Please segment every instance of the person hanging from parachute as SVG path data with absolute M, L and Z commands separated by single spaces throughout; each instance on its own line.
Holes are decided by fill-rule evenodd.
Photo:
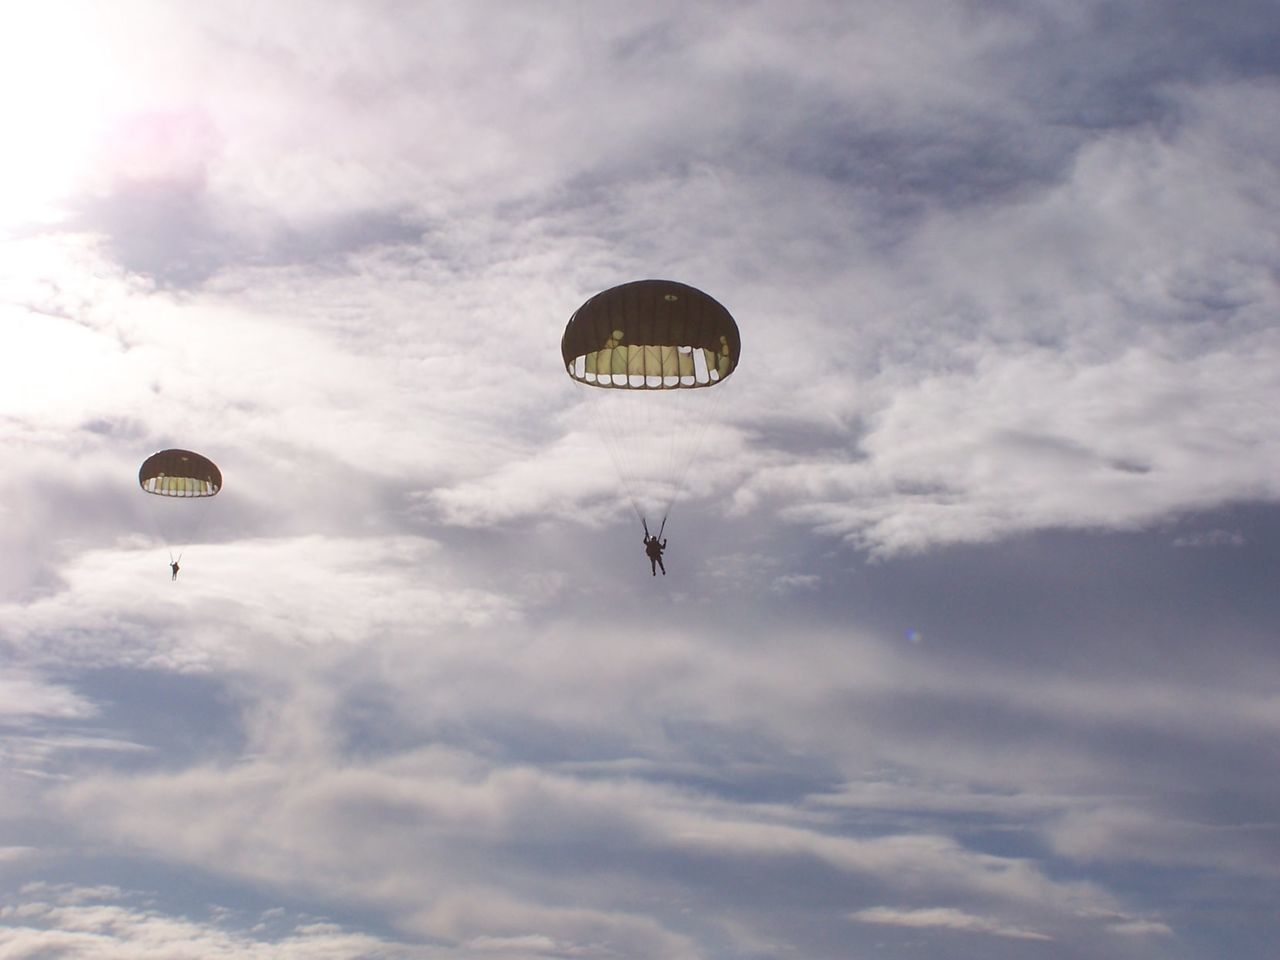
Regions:
M 222 474 L 217 465 L 203 455 L 182 449 L 168 449 L 157 452 L 146 459 L 140 467 L 138 475 L 139 485 L 144 492 L 162 498 L 183 500 L 211 498 L 218 494 L 223 484 Z M 176 581 L 180 568 L 181 553 L 175 558 L 171 548 L 170 559 L 171 581 Z
M 600 439 L 614 462 L 627 498 L 644 528 L 644 542 L 653 577 L 666 570 L 661 557 L 667 542 L 662 536 L 670 510 L 686 483 L 705 432 L 714 420 L 708 402 L 704 388 L 718 386 L 738 367 L 742 343 L 736 321 L 720 303 L 702 291 L 676 281 L 652 279 L 621 284 L 590 297 L 571 317 L 562 336 L 562 357 L 571 380 L 593 388 L 591 403 L 584 406 L 600 421 Z M 662 518 L 657 537 L 650 536 L 647 517 Z
M 644 541 L 646 554 L 651 562 L 651 569 L 653 577 L 657 575 L 657 569 L 661 567 L 662 575 L 666 575 L 665 568 L 662 557 L 668 541 L 664 538 L 660 540 L 662 529 L 661 527 L 658 536 L 650 536 L 647 525 L 643 520 L 645 530 Z M 665 527 L 665 517 L 662 525 Z

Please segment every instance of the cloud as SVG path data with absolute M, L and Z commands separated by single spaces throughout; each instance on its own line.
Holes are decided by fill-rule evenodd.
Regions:
M 660 925 L 644 917 L 583 909 L 548 908 L 516 901 L 496 891 L 479 890 L 450 894 L 410 922 L 430 935 L 455 941 L 463 950 L 481 955 L 496 953 L 535 956 L 560 956 L 607 957 L 619 955 L 658 960 L 691 960 L 702 955 L 691 940 L 663 929 Z
M 1190 547 L 1194 548 L 1227 546 L 1238 547 L 1247 543 L 1244 535 L 1238 531 L 1230 531 L 1222 529 L 1214 529 L 1206 532 L 1192 533 L 1175 538 L 1172 544 L 1176 547 Z
M 107 956 L 434 957 L 848 955 L 905 937 L 966 960 L 1033 938 L 1044 957 L 1215 953 L 1247 958 L 1274 941 L 1277 777 L 1261 760 L 1280 723 L 1273 694 L 1278 381 L 1276 10 L 1262 0 L 1144 5 L 971 2 L 591 5 L 558 11 L 337 2 L 324 15 L 290 3 L 188 12 L 137 2 L 125 18 L 87 4 L 14 13 L 0 35 L 7 124 L 0 222 L 0 643 L 7 774 L 0 779 L 7 900 L 2 952 Z M 669 527 L 668 578 L 649 578 L 620 480 L 554 347 L 571 311 L 599 289 L 648 275 L 696 283 L 730 308 L 744 332 L 743 361 L 723 397 Z M 227 485 L 199 516 L 137 490 L 140 459 L 174 444 L 209 453 Z M 168 545 L 183 553 L 181 578 L 168 581 Z
M 621 777 L 553 774 L 527 767 L 495 767 L 478 757 L 428 749 L 338 771 L 308 763 L 304 790 L 293 764 L 265 760 L 229 769 L 188 770 L 176 775 L 84 779 L 60 795 L 68 814 L 101 840 L 131 848 L 140 845 L 177 864 L 211 865 L 231 876 L 388 909 L 402 927 L 467 942 L 482 938 L 548 936 L 558 943 L 596 941 L 609 929 L 611 938 L 641 936 L 652 945 L 634 947 L 644 955 L 684 955 L 690 948 L 683 938 L 657 934 L 662 917 L 613 917 L 608 888 L 645 890 L 654 880 L 632 875 L 626 864 L 651 861 L 700 865 L 677 883 L 695 903 L 715 894 L 695 877 L 722 878 L 747 868 L 761 873 L 766 901 L 799 869 L 806 885 L 823 876 L 847 889 L 869 883 L 877 888 L 984 898 L 1021 910 L 1050 911 L 1066 918 L 1116 912 L 1115 900 L 1090 884 L 1052 880 L 1029 861 L 977 853 L 941 836 L 910 834 L 865 838 L 833 834 L 830 822 L 781 806 L 739 803 L 694 791 Z M 576 908 L 515 906 L 520 901 L 578 904 Z M 493 891 L 462 898 L 456 891 L 469 886 Z M 88 808 L 97 811 L 92 823 L 77 815 Z M 317 847 L 309 838 L 326 835 L 331 842 Z
M 153 545 L 84 553 L 65 571 L 68 589 L 26 603 L 9 605 L 8 633 L 34 662 L 106 666 L 133 665 L 179 671 L 235 668 L 237 664 L 258 663 L 296 647 L 349 648 L 385 631 L 429 631 L 441 625 L 479 625 L 509 619 L 516 610 L 503 595 L 449 583 L 447 572 L 435 584 L 419 582 L 416 569 L 443 560 L 438 543 L 410 537 L 350 539 L 306 537 L 192 547 L 186 555 L 180 580 L 171 584 L 165 573 L 167 554 Z M 235 620 L 243 625 L 238 640 L 229 640 L 224 627 Z M 93 626 L 107 621 L 115 625 L 110 632 L 98 632 Z M 371 619 L 366 611 L 380 609 Z
M 1194 821 L 1176 811 L 1145 809 L 1120 801 L 1100 804 L 1094 809 L 1081 808 L 1067 812 L 1050 825 L 1045 837 L 1059 853 L 1079 861 L 1134 862 L 1202 865 L 1227 870 L 1234 874 L 1273 877 L 1277 874 L 1272 858 L 1280 827 L 1271 820 L 1250 823 L 1213 822 L 1207 817 Z
M 65 685 L 51 684 L 38 677 L 11 674 L 0 678 L 0 718 L 8 722 L 22 721 L 27 718 L 83 719 L 93 716 L 97 711 L 96 706 Z
M 32 884 L 0 907 L 0 947 L 7 956 L 26 958 L 53 955 L 71 958 L 102 958 L 106 960 L 157 960 L 161 958 L 233 956 L 264 960 L 328 960 L 340 957 L 426 958 L 440 955 L 427 948 L 348 931 L 335 924 L 299 923 L 275 937 L 261 938 L 228 922 L 227 911 L 213 911 L 210 920 L 168 915 L 148 905 L 145 895 L 108 886 L 85 888 Z
M 1013 939 L 1048 941 L 1054 939 L 1047 935 L 1002 924 L 997 921 L 950 908 L 927 908 L 911 910 L 897 910 L 886 907 L 875 907 L 853 912 L 849 917 L 858 922 L 921 929 L 937 928 L 987 934 L 998 937 Z
M 822 581 L 821 576 L 810 574 L 789 574 L 775 578 L 773 585 L 774 590 L 781 593 L 794 592 L 801 592 L 816 589 Z
M 1236 106 L 1276 96 L 1265 82 L 1239 81 L 1169 92 L 1183 113 L 1166 136 L 1123 124 L 1062 150 L 1061 174 L 1016 199 L 923 207 L 909 236 L 889 250 L 864 249 L 861 196 L 838 176 L 803 180 L 784 196 L 792 211 L 716 231 L 716 240 L 770 253 L 777 276 L 798 277 L 814 260 L 806 244 L 816 216 L 842 260 L 804 286 L 727 270 L 700 236 L 687 238 L 698 259 L 650 256 L 624 234 L 610 256 L 609 277 L 666 267 L 702 283 L 737 310 L 748 342 L 732 419 L 762 439 L 783 415 L 790 430 L 841 430 L 823 450 L 789 455 L 747 443 L 721 451 L 734 468 L 696 495 L 714 492 L 753 472 L 734 500 L 744 510 L 767 501 L 792 519 L 885 553 L 1053 527 L 1134 528 L 1189 509 L 1275 493 L 1266 404 L 1244 418 L 1236 413 L 1276 391 L 1273 337 L 1263 320 L 1274 307 L 1274 286 L 1256 252 L 1277 244 L 1249 197 L 1275 173 L 1251 161 L 1249 143 L 1268 136 Z M 447 522 L 484 526 L 547 515 L 566 515 L 600 497 L 610 481 L 568 418 L 537 417 L 551 403 L 563 410 L 572 394 L 553 373 L 555 336 L 573 307 L 607 280 L 579 264 L 601 250 L 591 216 L 620 203 L 606 221 L 645 238 L 675 222 L 705 224 L 724 212 L 780 206 L 777 176 L 709 159 L 685 172 L 627 178 L 623 199 L 549 206 L 518 222 L 493 207 L 416 232 L 334 247 L 338 260 L 323 269 L 250 265 L 232 256 L 208 276 L 222 302 L 175 301 L 134 285 L 126 321 L 99 319 L 102 340 L 78 334 L 86 350 L 113 350 L 113 334 L 150 343 L 151 356 L 85 356 L 82 365 L 117 367 L 125 410 L 147 403 L 138 389 L 150 381 L 172 399 L 151 404 L 172 417 L 166 427 L 245 449 L 288 435 L 291 456 L 325 455 L 403 482 Z M 746 66 L 683 35 L 684 54 L 706 58 L 709 75 Z M 1019 42 L 1015 21 L 997 19 L 977 44 Z M 220 377 L 218 406 L 207 408 L 191 385 Z M 22 387 L 32 412 L 50 408 L 37 384 Z M 802 90 L 818 111 L 831 75 Z M 357 220 L 386 216 L 372 208 L 323 215 Z M 122 232 L 170 251 L 154 229 Z M 408 421 L 422 432 L 417 444 L 387 426 Z M 939 183 L 956 183 L 955 162 L 943 157 Z M 263 305 L 249 320 L 235 315 L 229 303 Z M 1216 327 L 1187 319 L 1205 309 L 1222 321 Z M 1154 224 L 1151 241 L 1130 236 L 1135 224 Z M 746 120 L 726 133 L 726 145 L 746 136 Z M 308 356 L 306 376 L 287 358 Z M 1017 123 L 1036 124 L 1020 105 Z

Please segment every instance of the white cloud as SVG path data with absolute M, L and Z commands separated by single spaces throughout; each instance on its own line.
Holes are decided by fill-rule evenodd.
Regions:
M 1208 867 L 1238 875 L 1273 879 L 1279 873 L 1271 853 L 1277 828 L 1274 822 L 1240 823 L 1221 823 L 1196 821 L 1159 809 L 1142 808 L 1122 800 L 1117 800 L 1069 810 L 1049 824 L 1045 836 L 1057 852 L 1080 862 L 1135 862 Z
M 225 925 L 216 918 L 205 920 L 168 915 L 138 902 L 142 897 L 113 887 L 84 888 L 35 886 L 0 907 L 0 951 L 14 959 L 52 956 L 98 960 L 203 960 L 215 957 L 233 957 L 255 960 L 335 960 L 359 957 L 380 957 L 419 960 L 441 955 L 431 948 L 350 932 L 335 924 L 298 924 L 291 933 L 265 940 Z
M 906 834 L 865 839 L 831 834 L 826 826 L 788 808 L 734 803 L 689 791 L 624 779 L 570 777 L 524 768 L 495 768 L 474 758 L 437 751 L 422 751 L 364 767 L 331 768 L 263 761 L 235 768 L 190 770 L 177 775 L 86 779 L 63 793 L 66 809 L 91 834 L 126 848 L 140 846 L 177 864 L 213 865 L 229 876 L 386 909 L 407 929 L 475 944 L 480 938 L 549 937 L 557 943 L 586 944 L 606 936 L 636 941 L 632 955 L 686 956 L 694 947 L 646 914 L 626 918 L 607 908 L 611 885 L 645 891 L 650 882 L 630 875 L 625 863 L 658 858 L 701 862 L 704 874 L 752 869 L 763 878 L 786 864 L 805 863 L 873 881 L 881 889 L 984 898 L 1020 911 L 1031 909 L 1058 915 L 1060 920 L 1117 912 L 1114 899 L 1090 884 L 1052 880 L 1027 861 L 978 853 L 940 836 Z M 707 893 L 691 877 L 678 882 L 691 899 Z M 533 906 L 530 899 L 579 904 L 575 909 Z M 560 850 L 562 868 L 543 860 L 543 850 Z M 594 865 L 584 878 L 576 865 L 583 855 Z M 78 815 L 93 809 L 92 821 Z
M 801 592 L 815 590 L 822 582 L 822 576 L 814 574 L 787 574 L 773 579 L 773 589 L 780 593 Z
M 0 678 L 0 720 L 12 721 L 38 717 L 64 719 L 83 719 L 93 716 L 97 711 L 95 705 L 77 694 L 69 687 L 59 684 L 51 684 L 38 677 L 11 674 Z
M 90 876 L 77 888 L 32 887 L 9 904 L 0 953 L 156 957 L 841 955 L 889 936 L 888 923 L 965 959 L 1033 935 L 1039 953 L 1155 957 L 1223 940 L 1218 916 L 1168 898 L 1170 873 L 1271 902 L 1275 784 L 1257 760 L 1280 720 L 1268 686 L 1274 586 L 1240 567 L 1249 551 L 1180 550 L 1174 577 L 1166 537 L 1055 540 L 1047 553 L 1041 531 L 1134 531 L 1178 516 L 1181 546 L 1238 545 L 1240 519 L 1195 514 L 1240 501 L 1278 498 L 1277 86 L 1266 74 L 1275 14 L 1250 0 L 1193 19 L 1111 4 L 613 4 L 521 10 L 336 2 L 322 17 L 301 3 L 176 10 L 145 2 L 1 14 L 8 152 L 0 159 L 0 687 L 9 775 L 0 781 L 5 880 Z M 570 312 L 597 289 L 642 276 L 673 276 L 722 300 L 744 331 L 744 357 L 709 428 L 706 464 L 673 516 L 670 577 L 654 579 L 555 344 Z M 146 453 L 173 444 L 210 452 L 228 479 L 169 582 L 161 533 L 173 517 L 149 517 L 136 465 Z M 152 901 L 94 886 L 107 871 L 157 878 Z M 204 916 L 203 884 L 254 906 Z M 326 907 L 276 916 L 261 891 Z M 1248 530 L 1250 549 L 1267 545 L 1270 514 Z M 1141 577 L 1117 543 L 1143 540 Z M 1157 920 L 1126 905 L 1167 901 Z
M 1173 542 L 1174 547 L 1191 547 L 1195 548 L 1228 546 L 1235 547 L 1243 546 L 1247 542 L 1245 536 L 1238 531 L 1232 531 L 1216 528 L 1210 531 L 1193 533 L 1177 537 Z
M 533 956 L 611 957 L 620 955 L 656 960 L 693 960 L 703 955 L 689 939 L 666 930 L 650 919 L 621 913 L 580 909 L 549 908 L 515 900 L 495 890 L 476 890 L 449 894 L 410 922 L 413 926 L 432 936 L 445 937 L 480 955 L 496 952 Z
M 504 622 L 516 615 L 518 607 L 504 595 L 467 585 L 447 571 L 425 583 L 417 572 L 425 566 L 448 563 L 439 543 L 410 537 L 341 539 L 312 537 L 195 545 L 187 549 L 177 583 L 167 577 L 167 553 L 156 545 L 85 553 L 63 571 L 67 588 L 24 604 L 9 604 L 6 617 L 13 640 L 36 662 L 90 665 L 140 665 L 173 670 L 233 669 L 255 663 L 261 665 L 296 648 L 345 650 L 388 632 L 420 637 L 446 626 L 462 628 Z M 114 624 L 111 632 L 94 629 L 103 622 Z
M 974 915 L 952 908 L 925 908 L 909 910 L 900 910 L 887 907 L 875 907 L 857 911 L 849 916 L 857 922 L 921 929 L 937 928 L 987 934 L 1004 938 L 1028 940 L 1053 940 L 1051 936 L 1004 924 L 992 919 Z

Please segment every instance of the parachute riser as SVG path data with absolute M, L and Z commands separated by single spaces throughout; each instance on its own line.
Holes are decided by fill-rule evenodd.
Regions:
M 659 534 L 655 537 L 651 537 L 646 518 L 641 517 L 645 535 L 647 539 L 651 538 L 660 540 L 665 529 L 665 524 L 668 518 L 665 514 L 660 525 Z

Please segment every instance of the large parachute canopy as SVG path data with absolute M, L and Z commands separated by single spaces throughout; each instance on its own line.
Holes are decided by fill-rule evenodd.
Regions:
M 703 440 L 716 421 L 713 414 L 723 393 L 707 389 L 722 384 L 738 366 L 741 348 L 739 330 L 729 311 L 713 298 L 692 286 L 669 280 L 651 279 L 625 283 L 593 296 L 574 312 L 564 331 L 561 344 L 563 361 L 570 379 L 591 388 L 582 409 L 594 423 L 592 432 L 613 460 L 621 485 L 619 503 L 629 502 L 639 518 L 658 531 L 673 503 L 690 480 L 704 485 L 709 473 L 698 470 L 710 460 L 699 455 Z
M 589 299 L 572 315 L 562 338 L 562 354 L 568 373 L 576 381 L 598 387 L 644 390 L 671 390 L 714 386 L 729 376 L 737 366 L 741 345 L 738 327 L 729 312 L 715 299 L 695 288 L 671 280 L 641 280 L 613 287 Z
M 197 453 L 181 449 L 167 449 L 153 454 L 144 461 L 139 471 L 139 484 L 144 491 L 160 496 L 182 498 L 202 498 L 215 496 L 222 487 L 223 480 L 219 468 L 209 459 Z

